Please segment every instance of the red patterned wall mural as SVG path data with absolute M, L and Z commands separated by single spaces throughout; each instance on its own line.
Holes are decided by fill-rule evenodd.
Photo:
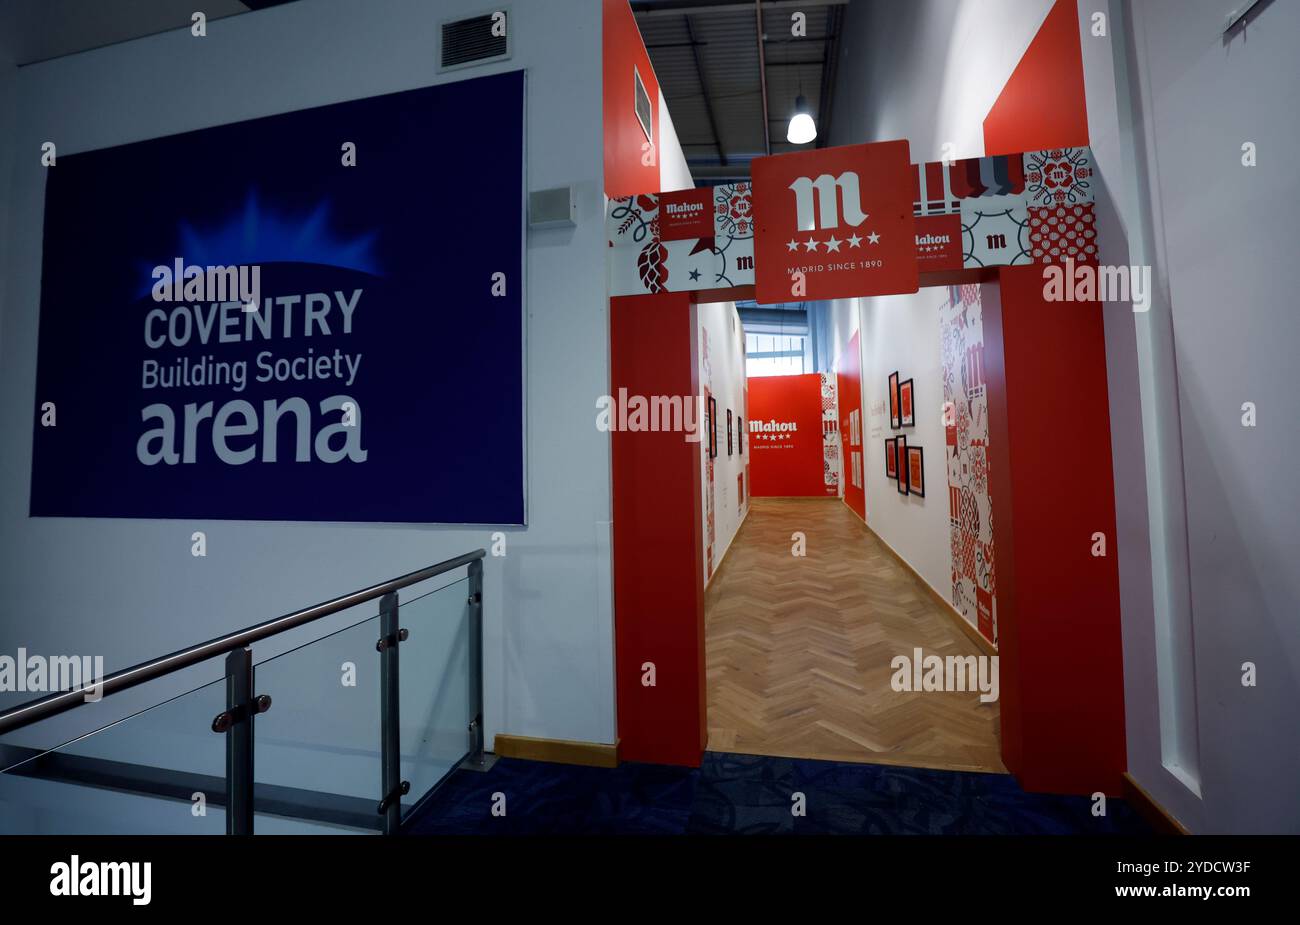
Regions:
M 985 637 L 997 645 L 997 616 L 992 511 L 989 483 L 989 434 L 988 401 L 984 369 L 984 337 L 979 285 L 949 286 L 948 297 L 939 310 L 941 341 L 945 437 L 951 542 L 952 602 L 961 615 Z
M 855 332 L 849 342 L 843 355 L 837 358 L 836 364 L 838 407 L 843 462 L 845 503 L 865 522 L 865 480 L 861 404 L 861 357 L 859 345 L 859 333 Z
M 821 384 L 822 434 L 823 448 L 823 482 L 826 495 L 839 496 L 840 436 L 838 422 L 836 383 L 834 373 L 819 373 Z

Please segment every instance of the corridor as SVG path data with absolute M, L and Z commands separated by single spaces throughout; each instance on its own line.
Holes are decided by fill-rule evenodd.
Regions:
M 890 685 L 892 659 L 920 647 L 926 655 L 980 655 L 980 650 L 844 504 L 835 499 L 757 499 L 706 593 L 706 648 L 708 683 L 708 748 L 712 751 L 959 770 L 1003 772 L 998 739 L 998 703 L 981 704 L 976 692 L 895 692 Z M 792 555 L 794 533 L 806 536 L 806 557 Z

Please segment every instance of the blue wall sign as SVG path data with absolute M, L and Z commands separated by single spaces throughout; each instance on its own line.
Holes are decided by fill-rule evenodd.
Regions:
M 316 108 L 59 158 L 47 179 L 30 514 L 53 516 L 513 524 L 524 523 L 523 328 L 523 72 L 514 72 Z

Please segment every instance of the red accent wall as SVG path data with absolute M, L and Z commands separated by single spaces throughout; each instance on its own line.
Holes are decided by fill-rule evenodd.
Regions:
M 613 198 L 660 191 L 660 175 L 657 158 L 659 147 L 659 86 L 629 3 L 625 0 L 602 0 L 604 186 L 606 195 Z M 642 147 L 647 139 L 635 111 L 634 69 L 639 72 L 651 103 L 653 140 L 656 157 L 651 167 L 642 164 Z
M 622 760 L 699 766 L 707 739 L 703 614 L 701 483 L 699 444 L 686 441 L 682 432 L 613 432 L 611 437 L 617 722 Z M 659 191 L 659 87 L 628 0 L 602 0 L 604 189 L 611 198 Z M 610 305 L 611 395 L 626 387 L 629 395 L 699 395 L 698 376 L 692 354 L 691 296 L 685 293 L 613 298 Z M 650 166 L 642 164 L 646 136 L 635 112 L 634 68 L 639 72 L 651 103 L 655 159 Z M 655 665 L 655 686 L 643 686 L 644 663 Z
M 998 582 L 1002 746 L 1004 762 L 1028 791 L 1119 794 L 1126 758 L 1115 509 L 1103 319 L 1099 303 L 1045 302 L 1041 267 L 1003 267 L 982 292 L 991 435 L 990 469 L 998 511 L 993 523 Z M 1077 8 L 1075 0 L 1058 0 L 983 123 L 987 155 L 1088 144 Z M 1095 532 L 1106 534 L 1107 557 L 1090 555 Z
M 867 460 L 862 461 L 862 488 L 853 484 L 853 452 L 863 453 L 864 449 L 861 445 L 853 443 L 849 416 L 856 411 L 861 425 L 861 354 L 859 346 L 859 333 L 855 332 L 849 341 L 844 354 L 836 359 L 838 413 L 841 433 L 842 480 L 844 487 L 844 501 L 859 517 L 866 521 L 865 500 L 865 468 L 868 464 Z
M 825 486 L 821 396 L 821 376 L 815 373 L 806 375 L 757 377 L 748 379 L 748 446 L 751 475 L 750 491 L 753 497 L 822 497 L 836 495 L 836 488 Z M 769 422 L 779 425 L 792 424 L 795 429 L 771 432 L 753 430 Z
M 998 287 L 986 284 L 983 305 L 990 401 L 991 461 L 998 515 L 993 522 L 998 585 L 1003 758 L 1028 791 L 1119 794 L 1126 762 L 1119 593 L 1105 348 L 1098 304 L 1042 302 L 1042 272 L 1034 267 L 1003 268 Z M 1107 557 L 1091 556 L 1094 531 L 1107 536 Z
M 613 534 L 617 709 L 620 757 L 624 760 L 699 766 L 707 740 L 703 595 L 700 443 L 686 441 L 684 433 L 665 431 L 612 432 Z M 699 395 L 700 387 L 692 350 L 691 300 L 685 292 L 611 299 L 611 394 L 625 387 L 630 395 Z M 657 682 L 652 688 L 642 685 L 643 663 L 654 662 Z
M 1077 5 L 1076 0 L 1057 0 L 985 119 L 983 125 L 986 155 L 999 155 L 1057 147 L 1088 145 L 1088 131 Z

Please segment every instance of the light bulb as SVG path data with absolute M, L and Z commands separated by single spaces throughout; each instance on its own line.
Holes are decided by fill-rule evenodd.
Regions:
M 793 144 L 806 144 L 816 139 L 817 133 L 816 125 L 810 113 L 806 98 L 802 94 L 797 97 L 794 114 L 790 121 L 787 133 L 787 140 Z

